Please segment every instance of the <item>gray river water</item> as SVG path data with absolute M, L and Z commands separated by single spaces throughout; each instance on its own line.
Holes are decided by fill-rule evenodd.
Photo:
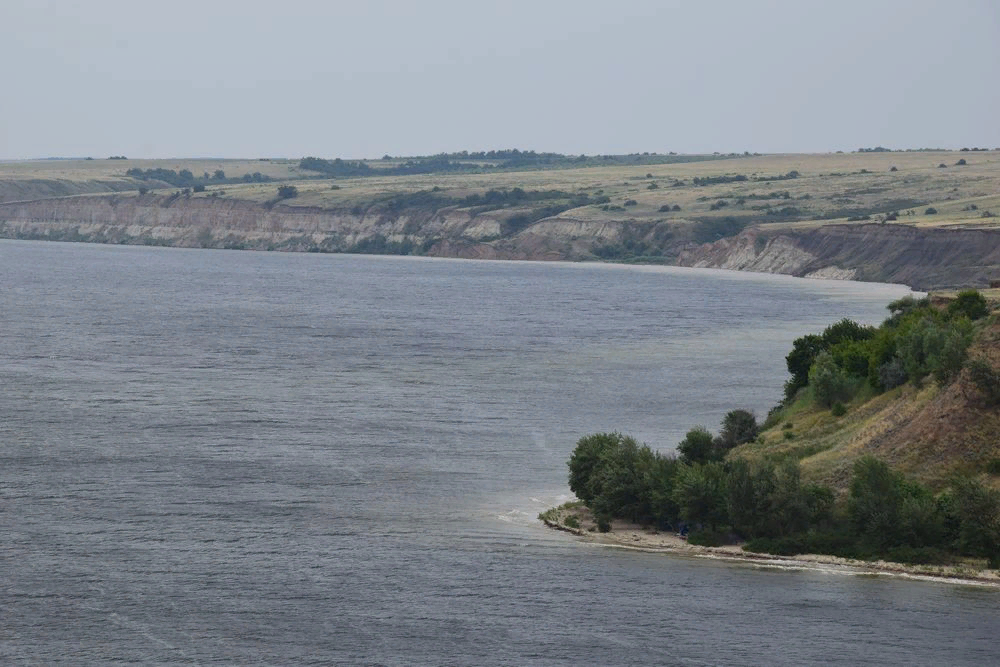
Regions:
M 996 665 L 1000 593 L 988 589 L 811 571 L 782 570 L 597 547 L 540 526 L 536 513 L 567 498 L 565 461 L 578 437 L 599 430 L 621 429 L 667 451 L 696 423 L 715 428 L 726 410 L 746 406 L 762 416 L 781 394 L 783 358 L 793 338 L 847 316 L 876 323 L 905 288 L 684 269 L 183 250 L 1 241 L 0 251 L 0 664 L 759 665 Z

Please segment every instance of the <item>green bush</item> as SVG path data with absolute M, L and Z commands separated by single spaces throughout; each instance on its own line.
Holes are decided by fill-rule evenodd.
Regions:
M 568 462 L 569 472 L 569 486 L 571 490 L 578 498 L 586 503 L 594 499 L 600 492 L 600 488 L 593 488 L 596 481 L 595 473 L 601 465 L 604 452 L 618 445 L 625 436 L 619 433 L 598 433 L 580 438 Z
M 988 303 L 981 293 L 973 289 L 959 292 L 955 299 L 949 305 L 947 310 L 949 317 L 957 317 L 964 316 L 973 321 L 986 317 L 991 312 Z
M 567 516 L 564 521 L 564 525 L 570 528 L 576 529 L 580 529 L 580 523 L 576 516 Z
M 723 546 L 729 543 L 728 535 L 720 531 L 708 530 L 703 529 L 689 533 L 688 538 L 688 543 L 692 545 L 710 547 L 718 547 Z
M 716 462 L 701 464 L 683 465 L 678 468 L 674 481 L 673 498 L 683 516 L 688 520 L 695 523 L 701 523 L 713 529 L 727 522 L 726 477 L 723 466 Z
M 277 193 L 279 199 L 286 199 L 293 198 L 298 196 L 298 190 L 296 186 L 288 185 L 282 185 L 278 187 Z
M 743 550 L 756 553 L 764 553 L 782 556 L 791 556 L 814 553 L 819 554 L 829 554 L 847 558 L 854 558 L 858 556 L 856 541 L 852 535 L 842 532 L 812 532 L 782 537 L 760 537 L 749 540 L 743 545 Z
M 1000 493 L 987 488 L 975 479 L 964 478 L 955 480 L 953 484 L 956 512 L 960 522 L 958 544 L 961 551 L 969 555 L 988 558 L 991 568 L 1000 567 Z
M 818 356 L 809 372 L 808 379 L 808 384 L 812 388 L 814 400 L 823 407 L 830 407 L 833 403 L 850 399 L 850 383 L 847 375 L 836 363 L 832 355 L 827 351 L 823 351 Z
M 673 522 L 677 517 L 677 508 L 672 496 L 674 474 L 679 465 L 676 460 L 653 451 L 646 445 L 640 445 L 634 438 L 617 433 L 598 433 L 580 439 L 568 463 L 570 488 L 592 511 L 596 517 L 605 516 L 609 519 L 618 517 L 642 524 Z
M 683 461 L 687 463 L 703 463 L 716 459 L 716 450 L 713 435 L 705 428 L 700 425 L 689 430 L 683 440 L 678 444 L 677 449 L 681 456 Z
M 723 419 L 720 434 L 721 442 L 726 449 L 730 449 L 744 443 L 752 442 L 757 436 L 759 429 L 756 418 L 753 412 L 741 408 L 727 413 Z
M 956 377 L 965 361 L 968 347 L 972 339 L 972 327 L 968 319 L 963 317 L 947 322 L 940 321 L 940 317 L 928 315 L 921 317 L 914 322 L 905 322 L 900 328 L 897 338 L 897 353 L 910 380 L 918 384 L 928 375 L 933 374 L 938 384 L 945 385 Z
M 831 408 L 831 414 L 835 417 L 840 417 L 846 414 L 847 410 L 843 403 L 838 401 L 833 404 Z

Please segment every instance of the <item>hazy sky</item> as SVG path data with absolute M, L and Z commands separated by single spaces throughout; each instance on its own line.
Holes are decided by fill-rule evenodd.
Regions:
M 848 150 L 861 146 L 916 147 L 1000 146 L 1000 0 L 712 2 L 473 1 L 198 0 L 149 3 L 138 0 L 0 0 L 0 158 L 126 154 L 131 157 L 216 156 L 220 157 L 303 156 L 379 157 L 508 147 L 575 153 L 757 151 L 764 152 Z

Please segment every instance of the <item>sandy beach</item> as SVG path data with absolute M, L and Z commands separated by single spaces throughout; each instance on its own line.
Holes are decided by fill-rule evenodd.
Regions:
M 673 554 L 681 556 L 748 563 L 755 566 L 782 569 L 806 569 L 848 575 L 891 576 L 924 581 L 993 587 L 1000 588 L 1000 575 L 997 570 L 992 570 L 970 564 L 960 565 L 912 565 L 883 561 L 863 561 L 818 554 L 803 554 L 792 556 L 782 556 L 744 551 L 740 544 L 717 547 L 708 547 L 689 544 L 685 539 L 671 532 L 658 532 L 650 528 L 618 520 L 613 521 L 611 531 L 604 533 L 598 532 L 589 511 L 583 507 L 569 507 L 563 506 L 544 513 L 539 517 L 548 527 L 573 534 L 587 542 L 610 547 Z

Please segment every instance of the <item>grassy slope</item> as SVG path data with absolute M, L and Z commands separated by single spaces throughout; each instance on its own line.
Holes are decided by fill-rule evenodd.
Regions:
M 1000 477 L 988 475 L 985 471 L 987 462 L 1000 456 L 1000 409 L 983 406 L 974 388 L 964 374 L 954 384 L 940 389 L 929 379 L 921 389 L 907 385 L 878 396 L 865 392 L 849 404 L 847 414 L 839 418 L 813 405 L 807 389 L 793 405 L 783 410 L 776 424 L 763 432 L 759 440 L 734 450 L 733 455 L 752 459 L 798 459 L 807 478 L 829 484 L 840 491 L 847 490 L 852 463 L 863 454 L 872 454 L 887 461 L 891 466 L 935 488 L 942 488 L 953 473 L 981 475 L 984 482 L 1000 488 Z M 978 326 L 977 339 L 970 351 L 971 356 L 984 357 L 1000 368 L 1000 315 L 995 314 Z
M 849 213 L 913 209 L 914 215 L 900 217 L 899 224 L 946 226 L 992 226 L 1000 224 L 1000 218 L 980 218 L 985 209 L 1000 214 L 1000 151 L 980 152 L 777 155 L 661 165 L 621 166 L 466 174 L 461 173 L 297 181 L 301 196 L 287 204 L 339 209 L 372 202 L 395 194 L 440 188 L 440 194 L 456 198 L 494 188 L 554 189 L 592 194 L 601 189 L 618 207 L 631 198 L 637 205 L 610 212 L 593 205 L 567 211 L 558 217 L 581 220 L 652 222 L 662 220 L 684 226 L 696 219 L 732 217 L 774 225 L 815 226 L 820 218 L 828 222 L 844 222 Z M 279 182 L 319 176 L 299 169 L 296 160 L 245 160 L 177 159 L 169 160 L 69 160 L 0 163 L 0 202 L 32 194 L 24 184 L 62 182 L 67 194 L 136 188 L 141 184 L 123 176 L 127 168 L 189 169 L 196 174 L 222 169 L 231 177 L 257 171 Z M 205 196 L 219 190 L 222 197 L 264 202 L 274 197 L 276 183 L 210 185 Z M 778 176 L 794 170 L 802 174 L 799 179 L 773 182 L 749 181 L 694 187 L 692 178 L 741 174 L 749 178 Z M 769 217 L 761 208 L 769 203 L 775 208 L 793 206 L 800 214 L 786 218 Z M 788 191 L 790 199 L 749 199 L 738 205 L 737 199 Z M 664 203 L 681 205 L 680 212 L 662 213 L 658 210 Z M 962 157 L 970 163 L 963 167 L 936 168 L 939 163 L 953 164 Z M 721 198 L 730 205 L 713 212 L 709 207 Z M 924 209 L 932 204 L 940 213 L 925 216 Z M 58 189 L 47 195 L 44 188 L 36 188 L 40 196 L 59 195 Z M 976 211 L 963 210 L 972 204 L 978 206 Z

